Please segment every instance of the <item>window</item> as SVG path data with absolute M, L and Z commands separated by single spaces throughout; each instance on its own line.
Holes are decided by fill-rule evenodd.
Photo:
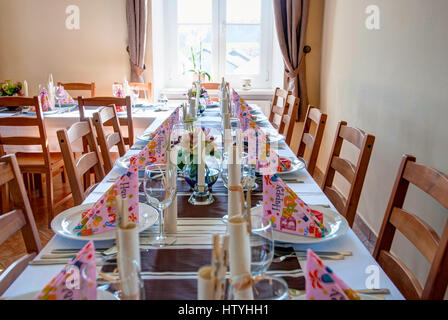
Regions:
M 163 22 L 164 46 L 164 63 L 165 87 L 184 87 L 192 84 L 194 74 L 189 70 L 200 69 L 209 73 L 213 82 L 219 82 L 222 76 L 236 87 L 240 87 L 242 79 L 251 78 L 254 87 L 263 88 L 271 87 L 272 44 L 273 30 L 272 4 L 269 0 L 164 0 L 163 6 L 164 16 Z

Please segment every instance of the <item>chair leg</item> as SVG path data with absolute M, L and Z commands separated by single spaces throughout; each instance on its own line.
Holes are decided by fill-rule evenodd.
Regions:
M 35 186 L 38 191 L 39 198 L 42 198 L 43 196 L 42 175 L 40 174 L 35 174 L 34 177 L 35 182 Z
M 51 222 L 54 217 L 54 196 L 53 183 L 52 176 L 51 172 L 45 174 L 46 186 L 46 199 L 48 227 L 52 226 L 51 225 Z

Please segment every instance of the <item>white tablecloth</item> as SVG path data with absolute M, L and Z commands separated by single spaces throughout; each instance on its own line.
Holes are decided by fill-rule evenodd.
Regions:
M 335 240 L 313 245 L 295 245 L 296 250 L 303 250 L 309 248 L 322 251 L 353 251 L 353 256 L 345 257 L 345 260 L 329 261 L 324 261 L 331 269 L 351 287 L 355 289 L 371 289 L 366 287 L 366 283 L 372 274 L 372 270 L 377 270 L 379 278 L 379 288 L 387 288 L 391 291 L 391 295 L 386 296 L 386 299 L 403 299 L 403 297 L 391 281 L 379 266 L 362 243 L 350 228 L 346 234 Z M 26 269 L 6 292 L 4 297 L 14 296 L 41 289 L 44 286 L 62 269 L 60 264 L 55 266 L 30 266 Z M 317 185 L 313 179 L 305 169 L 296 176 L 306 183 L 294 184 L 289 183 L 305 202 L 310 205 L 317 204 L 327 204 L 334 208 L 330 202 Z M 56 235 L 46 246 L 40 255 L 50 252 L 55 249 L 70 248 L 80 248 L 85 245 L 85 241 L 81 241 L 69 240 Z M 294 156 L 293 152 L 283 143 L 279 145 L 278 152 L 280 156 Z M 114 168 L 104 180 L 99 188 L 104 189 L 113 183 L 108 182 L 108 178 L 116 174 L 122 169 Z M 85 203 L 95 202 L 103 194 L 97 192 L 92 194 L 86 199 Z M 113 245 L 113 241 L 94 242 L 98 248 L 107 248 Z M 164 120 L 160 118 L 157 124 L 153 123 L 148 131 L 154 130 Z M 304 261 L 300 261 L 302 269 L 306 269 Z

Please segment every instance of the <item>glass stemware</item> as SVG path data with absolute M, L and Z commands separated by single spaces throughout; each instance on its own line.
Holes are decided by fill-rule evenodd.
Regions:
M 252 275 L 256 277 L 264 275 L 270 266 L 272 262 L 274 254 L 274 244 L 273 229 L 271 221 L 263 219 L 263 216 L 258 214 L 253 214 L 251 217 L 251 232 L 250 236 L 251 256 L 251 271 Z
M 120 277 L 118 273 L 110 275 L 109 274 L 105 275 L 100 272 L 101 279 L 92 278 L 93 274 L 89 274 L 87 266 L 81 267 L 81 278 L 84 283 L 84 287 L 89 283 L 97 283 L 97 291 L 98 295 L 96 299 L 101 300 L 103 297 L 109 299 L 109 297 L 105 297 L 101 292 L 108 292 L 113 295 L 115 299 L 126 300 L 145 300 L 144 282 L 141 276 L 141 269 L 137 261 L 133 260 L 131 263 L 132 268 L 132 272 L 124 277 Z M 127 296 L 126 291 L 133 287 L 135 293 Z
M 173 237 L 167 237 L 164 232 L 164 210 L 168 208 L 173 201 L 176 194 L 176 186 L 169 185 L 168 181 L 172 181 L 173 175 L 177 175 L 177 169 L 174 165 L 170 166 L 163 164 L 153 164 L 145 167 L 144 180 L 144 190 L 147 198 L 148 204 L 157 210 L 159 214 L 159 235 L 148 241 L 152 245 L 161 247 L 171 245 L 176 239 Z
M 285 280 L 279 277 L 274 277 L 269 276 L 259 279 L 253 283 L 252 287 L 252 291 L 254 300 L 287 300 L 289 295 L 288 286 Z M 227 296 L 227 300 L 239 300 L 235 292 L 236 287 L 244 285 L 247 281 L 248 275 L 242 275 L 244 276 L 232 277 L 230 284 L 228 285 Z
M 123 85 L 121 84 L 113 84 L 112 87 L 113 96 L 118 98 L 122 98 L 124 96 Z

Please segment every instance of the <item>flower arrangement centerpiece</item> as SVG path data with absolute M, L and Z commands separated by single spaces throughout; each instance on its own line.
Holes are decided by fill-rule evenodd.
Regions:
M 23 84 L 20 82 L 14 83 L 10 80 L 5 80 L 5 82 L 0 84 L 0 96 L 22 96 L 24 95 L 23 90 Z
M 194 127 L 193 129 L 185 131 L 175 139 L 174 144 L 178 151 L 177 164 L 179 169 L 183 171 L 186 182 L 193 188 L 197 181 L 198 171 L 198 137 L 201 129 L 203 131 L 205 138 L 205 181 L 210 189 L 217 180 L 220 173 L 221 158 L 222 156 L 217 148 L 216 139 L 211 133 L 209 127 L 208 129 L 201 127 Z
M 206 107 L 207 104 L 211 104 L 211 103 L 207 90 L 201 86 L 200 91 L 199 102 L 199 106 L 198 113 L 201 114 L 205 111 Z M 191 101 L 196 99 L 197 91 L 197 86 L 193 86 L 188 90 L 187 94 L 188 100 Z

